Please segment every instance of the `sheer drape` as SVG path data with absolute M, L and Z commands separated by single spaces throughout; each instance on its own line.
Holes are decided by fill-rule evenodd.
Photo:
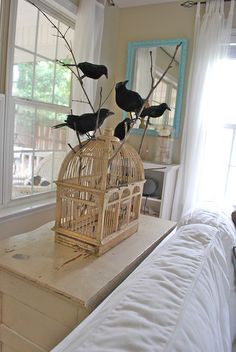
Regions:
M 104 20 L 104 7 L 95 0 L 80 0 L 79 5 L 76 23 L 74 39 L 74 51 L 77 62 L 82 62 L 87 61 L 96 64 L 100 64 L 100 58 L 102 37 Z M 72 99 L 74 101 L 72 105 L 74 114 L 78 114 L 80 115 L 86 112 L 91 112 L 91 108 L 88 104 L 79 102 L 77 101 L 86 101 L 84 94 L 77 80 L 74 78 Z M 97 86 L 98 82 L 95 80 L 85 78 L 83 81 L 84 86 L 92 104 L 95 105 Z M 75 143 L 79 143 L 74 133 L 70 135 L 74 140 Z
M 227 151 L 222 138 L 222 118 L 224 115 L 224 109 L 225 103 L 222 99 L 223 81 L 224 73 L 220 69 L 222 60 L 226 57 L 232 26 L 234 2 L 233 0 L 231 2 L 228 14 L 225 14 L 224 0 L 207 0 L 205 12 L 203 16 L 200 15 L 200 3 L 198 3 L 197 8 L 195 29 L 194 46 L 188 85 L 186 112 L 182 139 L 181 152 L 181 164 L 178 177 L 175 197 L 173 205 L 172 218 L 176 220 L 187 211 L 197 206 L 202 206 L 211 203 L 215 205 L 220 204 L 224 190 L 224 185 L 223 180 L 225 176 Z

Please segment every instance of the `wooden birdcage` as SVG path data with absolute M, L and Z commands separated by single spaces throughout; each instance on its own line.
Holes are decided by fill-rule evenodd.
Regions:
M 125 143 L 119 151 L 111 161 L 110 159 L 121 143 L 117 138 L 113 136 L 112 130 L 106 129 L 103 135 L 94 140 L 89 141 L 81 148 L 78 146 L 66 156 L 62 164 L 57 182 L 57 202 L 56 221 L 53 229 L 56 233 L 56 242 L 74 247 L 80 247 L 88 250 L 97 255 L 100 255 L 137 231 L 141 204 L 141 200 L 144 181 L 144 171 L 142 162 L 138 154 L 133 147 Z

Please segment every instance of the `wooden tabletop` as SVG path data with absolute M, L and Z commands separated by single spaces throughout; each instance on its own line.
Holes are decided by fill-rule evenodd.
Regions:
M 96 257 L 81 250 L 77 250 L 55 243 L 54 238 L 54 232 L 50 230 L 54 224 L 53 222 L 47 224 L 31 232 L 24 234 L 11 237 L 8 239 L 0 241 L 0 269 L 5 270 L 38 285 L 79 303 L 89 310 L 93 309 L 118 285 L 129 275 L 132 271 L 157 245 L 175 227 L 176 223 L 174 222 L 145 215 L 141 215 L 139 223 L 139 228 L 138 232 L 122 242 L 118 245 L 110 250 L 100 257 Z

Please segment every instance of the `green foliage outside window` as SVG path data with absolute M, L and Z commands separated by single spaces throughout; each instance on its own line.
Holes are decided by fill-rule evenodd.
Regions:
M 34 88 L 33 99 L 49 103 L 53 103 L 65 106 L 69 106 L 70 98 L 70 91 L 71 73 L 64 67 L 58 64 L 48 61 L 40 61 L 36 64 L 35 73 L 35 83 Z M 34 72 L 33 67 L 33 63 L 20 63 L 15 66 L 15 72 L 17 72 L 17 79 L 14 80 L 13 87 L 13 95 L 23 98 L 32 98 L 32 85 Z M 55 88 L 53 92 L 53 82 L 55 78 Z

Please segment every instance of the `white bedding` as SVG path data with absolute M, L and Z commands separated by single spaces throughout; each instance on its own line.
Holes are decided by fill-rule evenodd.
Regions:
M 231 221 L 225 215 L 199 210 L 181 221 L 175 233 L 162 245 L 157 247 L 147 259 L 83 322 L 64 340 L 51 352 L 96 352 L 137 352 L 141 351 L 172 352 L 231 352 L 236 329 L 236 300 L 232 259 L 232 247 L 235 243 L 235 230 Z

